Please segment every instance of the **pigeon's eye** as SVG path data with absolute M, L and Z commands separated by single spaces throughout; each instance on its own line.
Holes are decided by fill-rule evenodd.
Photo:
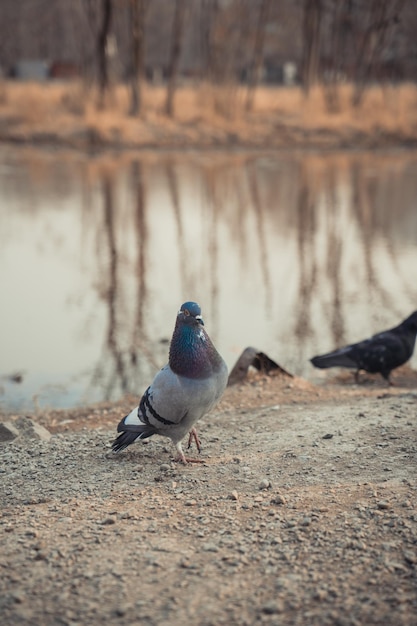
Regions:
M 190 314 L 190 312 L 186 309 L 185 308 L 183 312 L 185 316 L 189 316 Z

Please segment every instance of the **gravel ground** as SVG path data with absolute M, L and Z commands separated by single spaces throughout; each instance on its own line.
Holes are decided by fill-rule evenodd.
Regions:
M 248 382 L 228 389 L 218 409 L 199 423 L 205 463 L 184 466 L 171 461 L 174 450 L 168 440 L 156 437 L 147 444 L 139 444 L 116 456 L 109 452 L 117 423 L 135 399 L 127 398 L 120 403 L 67 411 L 44 411 L 30 417 L 53 433 L 49 440 L 38 440 L 22 418 L 16 423 L 23 434 L 12 442 L 0 444 L 2 546 L 1 551 L 0 612 L 2 625 L 62 625 L 119 624 L 216 626 L 220 624 L 323 625 L 347 626 L 380 624 L 396 626 L 417 624 L 417 468 L 417 373 L 404 369 L 398 375 L 393 389 L 374 377 L 356 386 L 349 377 L 332 378 L 327 386 L 278 377 L 252 376 Z

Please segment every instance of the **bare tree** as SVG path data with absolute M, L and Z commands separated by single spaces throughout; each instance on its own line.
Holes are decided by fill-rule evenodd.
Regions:
M 259 78 L 259 69 L 265 59 L 278 81 L 282 61 L 288 59 L 300 65 L 302 81 L 306 92 L 320 79 L 324 79 L 330 109 L 337 109 L 337 85 L 340 80 L 350 79 L 357 82 L 354 102 L 359 104 L 370 80 L 384 78 L 384 72 L 408 80 L 414 80 L 417 73 L 417 57 L 415 50 L 417 15 L 416 0 L 272 0 L 117 0 L 18 0 L 0 0 L 0 63 L 5 74 L 13 70 L 20 59 L 62 61 L 70 63 L 88 79 L 99 84 L 101 106 L 110 85 L 110 69 L 118 70 L 120 78 L 129 80 L 130 112 L 137 115 L 143 106 L 143 81 L 145 65 L 169 76 L 168 111 L 173 111 L 176 85 L 181 65 L 215 85 L 214 94 L 216 110 L 225 115 L 235 113 L 238 80 L 248 76 L 247 108 L 251 108 Z M 109 41 L 113 38 L 117 43 L 117 61 L 111 66 Z
M 214 26 L 216 22 L 216 18 L 219 11 L 218 0 L 202 0 L 202 6 L 200 20 L 200 30 L 201 34 L 200 38 L 202 58 L 202 71 L 204 76 L 210 80 L 212 79 L 213 69 L 213 57 L 212 50 Z
M 305 92 L 308 93 L 312 85 L 318 82 L 319 74 L 319 67 L 321 36 L 322 8 L 321 0 L 305 0 L 303 22 L 303 44 L 302 79 Z
M 251 71 L 249 78 L 249 87 L 248 89 L 245 107 L 247 111 L 252 110 L 255 91 L 260 79 L 260 75 L 263 61 L 264 44 L 265 40 L 265 34 L 271 2 L 271 0 L 261 0 L 256 31 Z
M 328 44 L 329 48 L 322 77 L 324 88 L 324 94 L 327 106 L 328 112 L 337 112 L 339 109 L 339 97 L 338 84 L 344 74 L 343 69 L 343 64 L 346 58 L 348 35 L 351 31 L 351 21 L 349 13 L 349 9 L 351 5 L 350 0 L 335 0 L 329 11 L 329 27 Z
M 366 86 L 377 65 L 380 61 L 390 35 L 394 27 L 398 24 L 400 15 L 406 0 L 372 0 L 368 18 L 368 24 L 359 43 L 357 56 L 355 64 L 356 74 L 356 85 L 352 100 L 353 106 L 359 106 L 363 98 Z
M 171 117 L 173 116 L 175 90 L 181 52 L 181 48 L 185 14 L 185 0 L 176 0 L 172 31 L 171 44 L 171 49 L 168 72 L 168 80 L 167 95 L 165 107 L 166 114 Z
M 146 0 L 130 0 L 131 37 L 132 37 L 132 65 L 131 88 L 131 98 L 130 115 L 137 115 L 141 112 L 142 104 L 142 93 L 141 89 L 144 76 L 144 54 L 145 32 L 145 12 L 147 3 Z
M 99 29 L 97 39 L 98 76 L 99 92 L 99 107 L 104 108 L 105 95 L 109 87 L 109 75 L 107 50 L 108 38 L 110 31 L 112 16 L 112 0 L 101 0 L 102 4 L 102 20 Z
M 251 35 L 251 18 L 253 14 L 251 0 L 234 0 L 224 6 L 217 0 L 205 0 L 203 7 L 202 24 L 206 71 L 206 75 L 212 87 L 213 102 L 216 112 L 224 116 L 228 117 L 235 113 L 238 96 L 238 80 L 245 68 L 247 63 L 246 52 L 248 39 Z
M 112 0 L 84 0 L 88 22 L 95 41 L 95 54 L 97 61 L 97 67 L 99 94 L 98 107 L 103 109 L 105 102 L 105 97 L 109 87 L 109 73 L 107 49 L 112 19 L 113 9 Z

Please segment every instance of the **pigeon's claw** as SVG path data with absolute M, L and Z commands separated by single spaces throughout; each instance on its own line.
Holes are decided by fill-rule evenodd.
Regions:
M 190 463 L 202 463 L 206 462 L 202 459 L 189 458 L 185 456 L 182 446 L 180 441 L 176 446 L 178 453 L 178 457 L 173 461 L 177 462 L 181 462 L 186 465 Z M 190 432 L 189 443 L 188 447 L 190 446 L 190 442 L 193 438 L 198 442 L 197 446 L 201 445 L 200 444 L 194 427 Z M 198 448 L 200 452 L 201 448 Z
M 190 448 L 193 440 L 195 441 L 198 452 L 201 453 L 201 441 L 199 440 L 197 432 L 195 428 L 194 427 L 189 431 L 189 436 L 187 448 L 188 449 Z
M 206 460 L 199 458 L 201 459 L 195 458 L 191 458 L 183 456 L 184 457 L 179 457 L 172 460 L 175 462 L 180 462 L 186 465 L 187 465 L 191 463 L 198 464 L 204 464 Z

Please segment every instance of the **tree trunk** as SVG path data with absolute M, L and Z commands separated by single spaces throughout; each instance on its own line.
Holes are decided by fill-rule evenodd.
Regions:
M 167 95 L 165 109 L 166 114 L 170 117 L 173 117 L 174 102 L 174 98 L 181 51 L 182 37 L 185 12 L 185 0 L 176 0 L 172 33 L 171 44 L 171 51 L 169 68 L 168 73 L 168 80 Z
M 399 22 L 399 17 L 404 5 L 404 0 L 396 0 L 392 2 L 389 0 L 374 0 L 370 10 L 369 25 L 365 32 L 360 46 L 358 46 L 358 53 L 355 65 L 356 73 L 355 90 L 352 99 L 353 106 L 358 107 L 361 103 L 364 97 L 365 89 L 373 70 L 381 57 L 388 34 L 389 30 Z
M 140 114 L 142 106 L 142 95 L 141 86 L 143 81 L 144 71 L 144 30 L 145 8 L 145 0 L 130 0 L 131 31 L 132 43 L 132 65 L 131 88 L 131 98 L 130 115 L 134 116 Z
M 112 0 L 102 0 L 103 13 L 102 18 L 102 22 L 98 33 L 97 40 L 98 75 L 99 91 L 99 109 L 104 107 L 105 94 L 109 86 L 109 81 L 108 60 L 106 47 L 111 24 L 112 14 Z
M 245 107 L 247 111 L 252 110 L 255 91 L 259 81 L 263 60 L 263 56 L 265 37 L 265 30 L 268 18 L 271 0 L 262 0 L 260 7 L 254 45 L 253 57 L 249 79 L 249 84 Z
M 319 70 L 320 48 L 320 34 L 322 15 L 322 7 L 321 0 L 305 0 L 304 9 L 304 40 L 303 63 L 303 69 L 302 73 L 303 85 L 306 94 L 308 94 L 312 85 L 318 82 Z
M 342 73 L 342 64 L 346 56 L 346 33 L 349 27 L 349 21 L 348 16 L 350 0 L 335 0 L 331 11 L 330 28 L 330 52 L 328 56 L 328 62 L 326 65 L 326 73 L 323 77 L 324 95 L 328 112 L 335 113 L 340 110 L 339 96 L 339 92 L 338 88 Z

